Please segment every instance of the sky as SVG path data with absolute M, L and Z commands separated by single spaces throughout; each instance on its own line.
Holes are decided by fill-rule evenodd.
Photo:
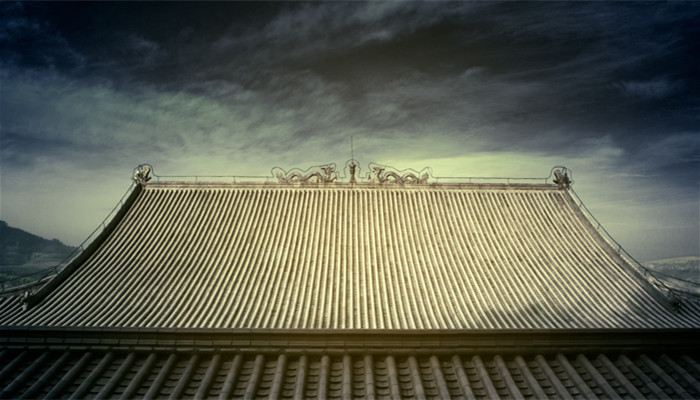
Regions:
M 639 261 L 700 255 L 700 8 L 700 4 L 685 2 L 165 2 L 0 2 L 0 218 L 19 228 L 76 246 L 97 227 L 129 188 L 134 168 L 147 162 L 157 175 L 269 175 L 272 167 L 302 168 L 333 162 L 341 166 L 354 154 L 365 173 L 370 162 L 418 170 L 431 166 L 434 176 L 547 177 L 556 164 L 571 169 L 575 191 L 606 230 Z

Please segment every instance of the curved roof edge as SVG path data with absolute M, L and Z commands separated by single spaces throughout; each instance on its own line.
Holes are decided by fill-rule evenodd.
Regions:
M 54 289 L 64 281 L 88 259 L 113 232 L 136 200 L 143 189 L 143 185 L 137 184 L 127 199 L 109 223 L 97 237 L 93 240 L 89 246 L 85 249 L 51 279 L 35 292 L 25 297 L 24 300 L 25 305 L 29 307 L 36 305 Z

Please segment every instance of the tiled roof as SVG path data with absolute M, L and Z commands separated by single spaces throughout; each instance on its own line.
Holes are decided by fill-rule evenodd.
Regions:
M 0 325 L 60 327 L 156 327 L 260 329 L 367 329 L 371 330 L 492 329 L 700 328 L 700 306 L 688 300 L 677 310 L 601 238 L 568 193 L 554 185 L 384 185 L 319 184 L 315 185 L 158 183 L 145 185 L 116 227 L 90 256 L 36 305 L 24 309 L 18 299 L 5 299 L 0 306 Z
M 308 354 L 217 352 L 207 351 L 195 353 L 172 351 L 103 350 L 75 351 L 19 349 L 0 351 L 0 398 L 146 398 L 246 398 L 299 398 L 343 399 L 362 398 L 441 398 L 491 399 L 502 398 L 633 398 L 700 399 L 700 368 L 697 359 L 686 355 L 645 353 L 625 354 L 596 353 L 586 354 L 480 354 L 460 353 L 422 356 L 380 353 L 370 354 L 337 353 L 333 354 Z

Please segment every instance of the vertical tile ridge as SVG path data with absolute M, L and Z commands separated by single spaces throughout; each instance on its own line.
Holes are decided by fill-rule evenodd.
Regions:
M 342 250 L 340 247 L 340 236 L 342 233 L 339 220 L 340 216 L 339 208 L 342 191 L 333 190 L 329 192 L 330 200 L 329 211 L 328 216 L 329 232 L 327 252 L 326 256 L 329 270 L 327 279 L 328 283 L 328 288 L 325 314 L 326 326 L 330 329 L 338 329 L 337 319 L 339 306 L 338 302 L 340 285 L 339 286 L 340 266 L 340 255 Z
M 350 329 L 356 329 L 362 327 L 361 311 L 360 287 L 362 283 L 361 272 L 361 264 L 359 252 L 359 248 L 363 239 L 359 235 L 360 227 L 362 223 L 360 216 L 361 210 L 361 196 L 365 189 L 352 191 L 352 204 L 349 229 L 352 233 L 350 239 L 351 248 L 349 252 L 350 257 L 347 276 L 350 281 L 348 286 L 350 289 L 348 296 L 351 300 L 348 306 L 348 319 L 345 328 Z
M 473 232 L 475 228 L 474 222 L 468 216 L 468 208 L 467 203 L 470 199 L 470 194 L 465 192 L 450 193 L 452 206 L 450 210 L 452 214 L 451 220 L 456 228 L 453 237 L 455 241 L 455 248 L 460 260 L 458 264 L 461 268 L 457 270 L 455 274 L 460 282 L 464 292 L 469 293 L 463 304 L 472 324 L 466 328 L 492 328 L 496 326 L 489 316 L 479 305 L 489 304 L 485 297 L 489 295 L 485 291 L 486 286 L 479 271 L 481 267 L 478 263 L 478 244 Z
M 71 395 L 68 399 L 78 399 L 83 398 L 88 389 L 92 387 L 97 378 L 101 376 L 114 357 L 114 352 L 108 352 L 100 361 L 98 364 L 90 373 L 81 383 L 78 387 Z
M 426 396 L 421 379 L 419 367 L 415 356 L 412 355 L 408 357 L 408 363 L 409 367 L 410 375 L 416 398 L 419 400 L 425 400 Z
M 579 321 L 578 328 L 590 328 L 604 326 L 604 320 L 595 315 L 591 315 L 592 310 L 590 305 L 593 301 L 587 290 L 572 290 L 579 278 L 571 271 L 576 269 L 572 263 L 570 258 L 562 255 L 565 251 L 560 238 L 567 236 L 555 230 L 544 220 L 550 217 L 551 210 L 543 210 L 538 207 L 537 198 L 532 194 L 526 196 L 526 201 L 523 205 L 528 211 L 528 215 L 532 216 L 531 220 L 539 227 L 538 236 L 544 242 L 549 243 L 549 250 L 548 255 L 552 256 L 555 260 L 552 271 L 557 273 L 558 279 L 552 281 L 549 285 L 561 285 L 562 298 L 567 300 L 563 306 L 577 311 L 568 313 L 573 318 Z M 578 319 L 580 316 L 587 316 L 587 318 Z
M 467 268 L 463 253 L 457 237 L 459 230 L 455 229 L 455 216 L 451 211 L 455 206 L 454 199 L 449 192 L 438 192 L 436 201 L 435 213 L 432 218 L 438 240 L 442 245 L 443 249 L 440 255 L 441 271 L 439 275 L 442 293 L 446 293 L 449 297 L 450 309 L 454 327 L 459 328 L 476 328 L 479 326 L 472 317 L 473 309 L 470 300 L 472 291 L 466 283 L 463 271 Z
M 186 201 L 182 200 L 192 193 L 191 191 L 169 190 L 155 192 L 160 194 L 151 200 L 143 207 L 148 213 L 139 217 L 139 222 L 134 228 L 123 235 L 130 241 L 119 248 L 125 255 L 115 259 L 110 265 L 117 267 L 130 264 L 140 267 L 140 273 L 133 274 L 133 278 L 138 279 L 138 292 L 133 293 L 130 297 L 121 296 L 133 302 L 146 296 L 160 299 L 169 292 L 172 281 L 172 275 L 176 274 L 175 269 L 167 262 L 172 256 L 173 241 L 169 239 L 178 228 L 182 219 L 177 217 L 184 212 Z M 148 326 L 152 321 L 153 316 L 162 305 L 162 301 L 154 301 L 156 306 L 142 312 L 125 316 L 118 320 L 106 310 L 102 314 L 104 318 L 102 323 L 110 323 L 113 327 L 124 322 Z M 144 246 L 145 252 L 133 251 Z M 180 237 L 175 244 L 179 244 L 184 238 Z
M 556 357 L 556 359 L 564 370 L 569 378 L 574 382 L 579 391 L 583 394 L 585 398 L 589 399 L 593 399 L 598 398 L 587 384 L 583 380 L 566 358 L 563 354 L 559 353 Z
M 295 389 L 293 398 L 297 399 L 301 399 L 306 398 L 305 393 L 305 383 L 307 378 L 308 360 L 307 355 L 302 355 L 299 359 L 297 374 L 297 378 L 294 387 Z
M 528 387 L 532 390 L 534 394 L 534 398 L 539 399 L 544 399 L 548 397 L 542 388 L 537 380 L 533 375 L 522 356 L 515 356 L 515 362 L 518 368 L 527 383 Z
M 390 263 L 395 276 L 389 283 L 392 287 L 395 294 L 395 309 L 400 318 L 397 322 L 400 326 L 394 326 L 394 328 L 402 328 L 415 329 L 420 326 L 414 317 L 413 311 L 417 308 L 413 291 L 410 282 L 406 283 L 407 267 L 406 253 L 404 240 L 405 234 L 401 229 L 401 217 L 397 212 L 385 213 L 392 215 L 387 226 L 387 232 L 389 240 L 392 244 L 388 250 Z M 387 210 L 399 210 L 399 194 L 396 192 L 387 192 L 386 196 L 387 200 L 386 205 Z
M 380 306 L 375 295 L 379 293 L 377 289 L 379 268 L 377 261 L 377 237 L 382 234 L 377 231 L 375 221 L 376 210 L 373 206 L 373 201 L 380 192 L 373 191 L 371 192 L 366 192 L 366 196 L 363 209 L 364 213 L 365 228 L 364 231 L 366 237 L 365 256 L 363 263 L 365 271 L 365 280 L 364 285 L 366 292 L 366 300 L 364 313 L 367 317 L 368 324 L 364 327 L 370 329 L 377 329 L 378 325 L 378 314 L 381 315 Z
M 192 211 L 189 215 L 186 245 L 181 251 L 184 256 L 181 262 L 174 266 L 178 270 L 180 278 L 178 283 L 173 290 L 178 294 L 170 304 L 172 313 L 168 313 L 165 324 L 169 326 L 186 326 L 190 313 L 196 314 L 198 310 L 194 308 L 200 305 L 198 299 L 192 299 L 193 295 L 199 295 L 199 289 L 202 285 L 202 274 L 205 273 L 197 262 L 197 258 L 201 253 L 202 233 L 206 227 L 209 212 L 212 205 L 211 199 L 212 193 L 211 189 L 197 191 L 191 206 Z
M 392 248 L 395 252 L 397 262 L 395 264 L 399 279 L 399 292 L 402 293 L 400 306 L 400 310 L 402 314 L 407 316 L 410 329 L 422 329 L 426 327 L 420 316 L 417 294 L 413 291 L 413 282 L 410 278 L 410 265 L 412 262 L 408 253 L 411 252 L 406 248 L 408 245 L 407 241 L 408 232 L 405 226 L 404 217 L 400 210 L 405 206 L 402 196 L 400 192 L 388 192 L 387 194 L 391 196 L 392 205 L 391 209 L 394 213 L 395 217 L 392 226 L 393 241 L 399 245 Z
M 369 197 L 367 207 L 369 214 L 367 218 L 372 242 L 372 244 L 369 249 L 370 253 L 370 258 L 369 269 L 371 273 L 370 290 L 372 323 L 371 328 L 376 329 L 385 329 L 387 325 L 385 314 L 387 313 L 388 302 L 386 299 L 388 289 L 385 284 L 384 273 L 386 266 L 382 261 L 382 254 L 385 248 L 383 244 L 385 234 L 382 230 L 380 220 L 382 216 L 379 210 L 378 206 L 384 193 L 380 192 L 375 192 Z
M 150 213 L 142 218 L 142 224 L 128 234 L 134 239 L 132 245 L 123 245 L 123 250 L 134 254 L 117 261 L 124 265 L 129 262 L 131 257 L 142 257 L 135 264 L 141 264 L 141 274 L 138 275 L 140 292 L 133 294 L 134 298 L 153 297 L 160 299 L 162 295 L 169 292 L 171 280 L 176 271 L 168 261 L 172 256 L 174 245 L 168 238 L 173 235 L 172 225 L 181 223 L 175 216 L 182 212 L 186 202 L 181 198 L 193 193 L 190 191 L 169 190 L 160 192 L 158 197 L 148 202 Z M 137 315 L 132 315 L 128 322 L 134 325 L 148 326 L 152 323 L 151 314 L 145 310 Z M 140 243 L 148 243 L 146 254 L 133 251 L 134 247 L 138 247 Z M 180 237 L 178 244 L 185 238 Z
M 248 326 L 259 328 L 271 328 L 266 321 L 269 321 L 274 310 L 274 305 L 278 299 L 278 293 L 280 285 L 285 285 L 279 279 L 281 268 L 275 260 L 279 250 L 280 237 L 287 233 L 282 233 L 283 229 L 279 229 L 281 225 L 280 221 L 282 212 L 280 205 L 282 195 L 281 191 L 271 191 L 262 207 L 269 210 L 267 219 L 263 223 L 264 229 L 258 251 L 262 253 L 262 257 L 258 263 L 257 283 L 247 301 L 252 304 L 251 319 Z
M 436 384 L 438 390 L 438 394 L 439 398 L 444 399 L 448 399 L 452 397 L 442 372 L 442 368 L 439 360 L 434 354 L 430 358 L 430 364 L 433 376 L 434 376 Z
M 256 394 L 260 380 L 262 376 L 264 365 L 265 358 L 262 354 L 258 354 L 255 359 L 253 369 L 244 394 L 243 399 L 247 400 L 251 400 L 257 398 Z
M 505 362 L 500 355 L 494 355 L 494 361 L 498 371 L 501 376 L 506 383 L 506 387 L 514 399 L 524 399 L 524 398 L 512 377 Z
M 214 259 L 211 262 L 211 267 L 216 269 L 214 291 L 208 298 L 208 302 L 204 307 L 210 311 L 203 315 L 201 321 L 196 322 L 196 326 L 201 326 L 205 320 L 206 326 L 216 328 L 222 327 L 222 320 L 226 312 L 224 307 L 226 298 L 226 294 L 230 291 L 231 276 L 233 272 L 228 262 L 232 249 L 231 243 L 236 229 L 233 229 L 237 215 L 232 209 L 232 205 L 240 192 L 234 189 L 228 189 L 223 191 L 222 195 L 220 212 L 219 227 L 220 233 L 219 248 Z
M 321 358 L 319 379 L 318 386 L 318 391 L 317 398 L 325 400 L 328 396 L 328 391 L 330 371 L 330 358 L 328 355 L 324 354 Z
M 622 385 L 630 396 L 634 398 L 641 399 L 645 397 L 642 393 L 638 391 L 636 387 L 627 378 L 604 354 L 600 354 L 597 358 L 602 365 L 615 377 L 616 381 Z
M 398 371 L 396 365 L 395 358 L 391 355 L 386 356 L 387 374 L 389 381 L 389 386 L 392 399 L 401 399 L 401 393 L 398 378 Z
M 661 399 L 671 399 L 655 382 L 634 364 L 631 360 L 624 355 L 620 355 L 619 359 L 623 366 L 629 370 L 637 379 L 642 382 L 644 387 L 648 389 L 653 393 L 656 398 Z
M 546 359 L 541 355 L 536 355 L 535 360 L 544 373 L 548 380 L 552 385 L 557 393 L 558 396 L 564 399 L 572 397 L 572 394 L 565 388 L 549 365 Z
M 341 223 L 342 227 L 342 246 L 339 254 L 341 271 L 339 275 L 339 291 L 340 295 L 338 304 L 340 305 L 338 309 L 337 328 L 343 329 L 349 327 L 348 321 L 349 309 L 348 299 L 352 298 L 352 282 L 348 272 L 352 266 L 351 260 L 353 243 L 352 225 L 351 221 L 352 213 L 348 211 L 354 206 L 354 191 L 343 191 L 343 206 Z
M 461 359 L 458 355 L 454 355 L 451 360 L 452 364 L 457 376 L 459 385 L 464 397 L 468 400 L 475 400 L 474 394 L 472 390 Z
M 396 210 L 401 235 L 398 239 L 404 246 L 400 249 L 404 258 L 404 262 L 401 266 L 401 272 L 407 276 L 406 282 L 409 294 L 411 300 L 415 308 L 411 307 L 406 311 L 414 315 L 414 319 L 416 323 L 415 329 L 423 329 L 438 328 L 438 322 L 434 319 L 434 315 L 428 311 L 425 298 L 428 293 L 423 281 L 419 270 L 423 263 L 420 259 L 416 236 L 420 235 L 419 231 L 420 227 L 416 227 L 408 214 L 413 207 L 413 193 L 401 192 L 397 192 L 398 206 Z
M 640 356 L 640 360 L 659 378 L 676 393 L 678 398 L 689 400 L 694 398 L 688 393 L 676 382 L 674 378 L 670 376 L 650 358 L 644 354 Z M 671 396 L 675 398 L 676 396 Z
M 291 190 L 284 190 L 284 203 L 283 207 L 285 211 L 284 220 L 284 235 L 279 247 L 282 249 L 281 258 L 279 265 L 284 271 L 280 287 L 281 291 L 277 296 L 278 311 L 276 316 L 271 324 L 271 327 L 280 328 L 288 328 L 295 320 L 292 315 L 295 311 L 294 306 L 290 309 L 290 304 L 294 304 L 298 299 L 297 294 L 300 283 L 297 282 L 300 267 L 299 258 L 299 254 L 302 244 L 302 234 L 300 234 L 299 211 L 304 206 L 298 201 L 299 195 L 299 191 Z
M 181 219 L 183 223 L 177 232 L 180 233 L 180 241 L 181 245 L 176 252 L 176 258 L 183 258 L 170 265 L 171 277 L 168 282 L 167 291 L 165 295 L 169 301 L 161 301 L 157 303 L 163 309 L 155 317 L 154 323 L 159 326 L 173 326 L 182 316 L 180 312 L 184 302 L 189 300 L 187 294 L 192 284 L 192 277 L 193 271 L 185 267 L 189 262 L 193 249 L 194 243 L 191 239 L 193 230 L 197 230 L 198 209 L 204 195 L 200 190 L 187 190 L 184 192 L 193 194 L 190 199 L 186 198 L 184 215 Z
M 585 356 L 580 353 L 577 357 L 577 361 L 581 364 L 589 375 L 593 378 L 596 383 L 605 393 L 608 398 L 615 399 L 621 399 L 620 395 L 611 387 L 607 381 Z
M 272 304 L 258 325 L 265 328 L 276 328 L 284 326 L 284 315 L 282 314 L 283 304 L 289 303 L 290 289 L 288 286 L 289 278 L 292 268 L 288 265 L 290 249 L 289 238 L 291 230 L 289 212 L 291 208 L 290 201 L 290 191 L 280 191 L 278 201 L 273 205 L 278 211 L 279 217 L 274 224 L 281 229 L 276 229 L 276 236 L 271 239 L 272 251 L 270 263 L 274 264 L 275 271 L 272 288 L 266 301 Z
M 32 361 L 29 366 L 16 376 L 14 380 L 7 385 L 0 393 L 0 399 L 17 398 L 21 397 L 21 394 L 16 393 L 34 373 L 40 366 L 44 364 L 49 357 L 50 353 L 45 351 L 37 358 Z
M 229 200 L 229 206 L 227 211 L 231 216 L 231 224 L 225 228 L 229 231 L 228 241 L 225 253 L 222 258 L 222 263 L 225 267 L 225 273 L 221 282 L 225 283 L 223 292 L 218 307 L 222 312 L 215 324 L 218 327 L 232 327 L 233 313 L 230 311 L 236 307 L 236 297 L 241 285 L 241 277 L 242 273 L 240 265 L 241 261 L 241 255 L 245 250 L 245 246 L 241 246 L 245 236 L 245 230 L 240 228 L 245 225 L 251 201 L 247 200 L 252 196 L 250 189 L 235 189 L 232 194 Z
M 518 242 L 503 214 L 505 209 L 513 202 L 509 193 L 492 193 L 486 195 L 484 201 L 486 207 L 492 211 L 492 218 L 494 223 L 499 229 L 493 240 L 503 262 L 497 266 L 497 272 L 499 276 L 498 287 L 502 294 L 510 300 L 511 304 L 509 311 L 519 322 L 519 327 L 526 328 L 543 327 L 552 327 L 547 317 L 536 320 L 529 308 L 535 305 L 530 296 L 534 295 L 531 290 L 533 282 L 521 276 L 522 265 L 519 259 L 523 246 Z
M 556 328 L 566 326 L 579 327 L 583 325 L 576 314 L 571 312 L 566 308 L 561 300 L 567 298 L 561 289 L 560 280 L 555 276 L 559 271 L 551 267 L 555 262 L 550 253 L 536 237 L 539 233 L 539 225 L 530 218 L 523 218 L 529 212 L 523 207 L 526 198 L 524 193 L 515 193 L 516 200 L 511 210 L 511 216 L 518 226 L 516 234 L 520 236 L 520 240 L 527 243 L 528 261 L 533 260 L 536 264 L 527 263 L 528 273 L 538 281 L 544 283 L 535 287 L 540 297 L 545 299 L 541 304 L 549 310 L 550 320 Z
M 221 261 L 230 235 L 230 230 L 225 228 L 230 224 L 231 213 L 227 213 L 231 189 L 215 189 L 215 198 L 211 201 L 215 203 L 212 209 L 207 224 L 207 236 L 212 239 L 207 240 L 206 248 L 200 252 L 201 256 L 199 263 L 205 272 L 203 278 L 202 285 L 198 290 L 207 294 L 200 303 L 198 312 L 195 318 L 191 318 L 187 326 L 212 328 L 216 327 L 214 319 L 216 314 L 220 313 L 221 294 L 225 285 L 222 277 L 225 272 Z
M 492 202 L 492 198 L 499 195 L 492 192 L 481 192 L 479 196 L 479 205 L 481 209 L 482 223 L 492 234 L 485 236 L 486 247 L 489 251 L 494 262 L 490 271 L 495 279 L 493 284 L 496 295 L 494 300 L 499 306 L 499 312 L 506 321 L 506 326 L 513 328 L 532 328 L 533 324 L 529 319 L 527 313 L 522 311 L 522 305 L 526 304 L 520 293 L 523 288 L 519 286 L 505 269 L 513 263 L 506 250 L 511 244 L 504 238 L 502 222 L 499 217 L 500 207 Z
M 492 399 L 500 398 L 501 397 L 495 388 L 487 370 L 481 358 L 477 355 L 472 358 L 472 362 L 479 378 L 483 385 L 487 393 L 487 398 Z
M 436 216 L 432 211 L 439 207 L 439 202 L 433 197 L 439 195 L 435 192 L 415 191 L 416 200 L 415 205 L 416 216 L 420 221 L 423 228 L 420 238 L 421 244 L 424 248 L 424 263 L 418 274 L 424 279 L 425 285 L 431 295 L 431 312 L 435 317 L 439 328 L 455 329 L 454 315 L 458 313 L 452 306 L 453 302 L 445 299 L 445 295 L 451 297 L 451 294 L 444 282 L 445 278 L 444 271 L 446 264 L 442 254 L 449 251 L 443 242 L 434 239 L 439 236 L 439 230 L 436 226 Z
M 120 399 L 129 399 L 134 397 L 136 391 L 143 381 L 143 380 L 150 371 L 157 358 L 156 353 L 150 353 L 147 358 L 143 365 L 139 368 L 138 372 L 133 377 L 124 391 L 120 396 Z
M 340 328 L 340 323 L 342 316 L 343 306 L 340 299 L 346 297 L 343 286 L 344 276 L 344 270 L 343 266 L 346 249 L 344 246 L 346 231 L 344 228 L 344 211 L 346 203 L 345 198 L 347 191 L 336 191 L 333 196 L 334 202 L 333 201 L 334 216 L 333 220 L 334 228 L 334 245 L 332 253 L 333 257 L 333 270 L 332 295 L 329 318 L 330 318 L 329 326 L 332 330 Z
M 359 273 L 355 276 L 357 280 L 357 293 L 356 316 L 357 326 L 354 328 L 365 329 L 370 329 L 370 317 L 367 304 L 369 299 L 367 284 L 369 279 L 368 274 L 366 251 L 372 246 L 368 243 L 369 237 L 367 230 L 367 200 L 368 192 L 364 190 L 359 193 L 358 200 L 358 206 L 356 218 L 358 222 L 355 226 L 358 236 L 355 252 L 357 256 L 355 259 L 356 269 Z
M 238 379 L 242 362 L 242 358 L 243 358 L 241 354 L 235 354 L 222 386 L 221 390 L 218 397 L 219 400 L 226 400 L 231 398 L 233 389 Z
M 169 397 L 169 399 L 173 400 L 181 398 L 187 386 L 189 386 L 191 380 L 200 358 L 199 354 L 193 354 L 190 359 L 182 374 L 179 378 L 177 384 L 173 389 Z
M 503 305 L 497 300 L 498 293 L 494 290 L 493 286 L 497 280 L 493 275 L 491 271 L 494 263 L 493 256 L 487 249 L 487 238 L 488 234 L 484 232 L 486 228 L 481 215 L 485 215 L 483 209 L 477 204 L 480 199 L 479 193 L 470 192 L 465 199 L 464 204 L 466 205 L 464 212 L 470 225 L 474 228 L 474 238 L 475 246 L 469 246 L 474 250 L 479 270 L 473 274 L 480 280 L 479 290 L 483 295 L 483 302 L 478 303 L 481 308 L 479 312 L 485 319 L 490 328 L 504 328 L 510 326 L 515 326 L 512 321 L 506 319 L 498 309 L 502 309 Z
M 433 267 L 434 261 L 430 259 L 431 253 L 431 247 L 427 238 L 430 236 L 429 227 L 424 217 L 424 207 L 419 191 L 412 191 L 406 193 L 405 197 L 408 199 L 405 213 L 407 224 L 411 223 L 418 226 L 413 231 L 413 235 L 408 236 L 410 247 L 415 250 L 412 253 L 414 261 L 412 271 L 413 276 L 417 283 L 422 295 L 418 299 L 424 320 L 428 322 L 428 327 L 434 329 L 441 329 L 447 327 L 440 310 L 447 306 L 443 303 L 441 304 L 440 297 L 431 283 L 428 275 L 434 275 L 434 271 Z
M 308 266 L 305 260 L 307 248 L 306 244 L 307 238 L 305 231 L 308 225 L 307 220 L 309 218 L 305 198 L 306 193 L 297 189 L 294 194 L 294 200 L 297 206 L 294 216 L 295 232 L 296 240 L 294 246 L 294 257 L 292 266 L 294 273 L 292 284 L 293 289 L 291 309 L 287 314 L 288 316 L 288 321 L 284 326 L 290 328 L 299 328 L 300 324 L 302 308 L 306 306 L 304 302 L 304 294 L 305 286 L 308 281 Z
M 214 354 L 212 358 L 209 363 L 207 370 L 201 381 L 196 393 L 194 397 L 196 399 L 202 399 L 209 398 L 208 393 L 212 383 L 219 369 L 221 358 L 221 354 Z
M 374 215 L 376 220 L 377 233 L 378 263 L 380 269 L 377 273 L 378 278 L 377 289 L 381 296 L 381 308 L 378 313 L 381 317 L 380 329 L 405 328 L 407 325 L 404 320 L 403 315 L 397 311 L 397 304 L 400 300 L 396 297 L 394 284 L 395 280 L 398 275 L 395 271 L 396 266 L 391 257 L 391 250 L 394 246 L 390 244 L 393 237 L 387 219 L 391 218 L 391 213 L 386 212 L 389 201 L 387 197 L 391 195 L 390 192 L 382 192 L 377 194 L 374 198 L 373 208 L 375 211 Z
M 260 225 L 265 211 L 263 206 L 266 192 L 260 189 L 250 189 L 250 197 L 246 203 L 244 223 L 242 227 L 242 234 L 236 247 L 242 249 L 241 253 L 237 253 L 235 262 L 232 267 L 239 271 L 236 280 L 237 284 L 233 293 L 231 301 L 235 311 L 231 314 L 232 319 L 227 325 L 237 328 L 248 328 L 250 309 L 249 299 L 250 291 L 256 284 L 258 278 L 257 275 L 259 266 L 256 262 L 256 256 L 258 256 L 255 251 L 259 238 Z
M 366 354 L 363 359 L 364 363 L 364 378 L 365 392 L 365 396 L 367 400 L 375 400 L 376 398 L 375 390 L 374 373 L 374 367 L 373 358 L 371 354 Z
M 309 223 L 305 226 L 309 227 L 306 245 L 304 247 L 304 257 L 301 264 L 306 272 L 307 279 L 302 280 L 302 301 L 301 320 L 298 328 L 317 328 L 309 318 L 315 318 L 311 311 L 316 312 L 315 291 L 317 294 L 317 288 L 320 272 L 315 268 L 318 255 L 318 247 L 320 225 L 321 221 L 317 214 L 316 209 L 317 203 L 312 191 L 305 190 L 305 207 L 309 211 Z
M 92 357 L 92 352 L 85 352 L 82 356 L 69 370 L 66 374 L 64 374 L 54 386 L 48 392 L 44 398 L 45 399 L 53 399 L 65 396 L 64 391 L 68 386 L 80 373 L 85 367 Z M 65 353 L 73 355 L 68 352 Z
M 330 231 L 329 204 L 329 193 L 328 189 L 321 189 L 313 192 L 317 198 L 316 202 L 319 216 L 318 232 L 314 268 L 318 270 L 317 279 L 314 289 L 314 298 L 313 302 L 316 306 L 313 310 L 313 326 L 317 328 L 324 329 L 329 328 L 328 323 L 324 312 L 327 306 L 329 293 L 328 278 L 331 266 L 329 265 L 328 252 L 329 242 L 331 239 Z
M 245 273 L 244 278 L 245 284 L 238 293 L 240 304 L 244 307 L 239 310 L 238 326 L 248 328 L 257 328 L 254 323 L 261 309 L 259 294 L 265 292 L 268 267 L 265 263 L 265 255 L 263 249 L 266 243 L 269 243 L 269 235 L 272 215 L 274 211 L 270 205 L 274 192 L 266 189 L 255 189 L 258 196 L 255 203 L 256 213 L 249 234 L 250 241 L 247 245 L 251 248 L 246 254 L 244 267 Z
M 286 355 L 280 354 L 277 359 L 276 367 L 269 396 L 269 400 L 277 400 L 280 396 L 281 389 L 283 384 L 285 371 L 286 371 L 287 359 Z M 199 398 L 204 398 L 202 397 L 196 397 Z
M 344 400 L 351 400 L 353 397 L 353 374 L 352 359 L 350 355 L 346 353 L 343 357 L 342 378 L 342 385 L 341 398 Z
M 180 326 L 193 327 L 192 322 L 200 317 L 206 310 L 203 306 L 203 300 L 210 294 L 206 286 L 211 282 L 210 278 L 213 273 L 213 269 L 209 267 L 207 254 L 211 252 L 211 236 L 209 228 L 213 225 L 212 220 L 216 213 L 218 190 L 212 189 L 206 189 L 203 194 L 198 207 L 199 214 L 195 217 L 197 222 L 188 257 L 183 266 L 188 271 L 189 285 L 185 286 L 183 302 L 173 325 Z
M 162 387 L 167 378 L 170 374 L 172 369 L 175 364 L 177 357 L 174 353 L 171 353 L 165 363 L 156 377 L 152 383 L 151 383 L 147 392 L 144 396 L 144 400 L 159 398 L 159 394 Z
M 180 196 L 176 197 L 177 211 L 171 215 L 171 221 L 157 221 L 161 223 L 168 223 L 167 232 L 177 239 L 173 240 L 167 239 L 167 248 L 163 252 L 168 256 L 159 263 L 164 268 L 165 274 L 161 276 L 163 284 L 158 288 L 158 292 L 154 297 L 160 300 L 146 314 L 142 320 L 146 325 L 157 326 L 171 326 L 172 318 L 177 317 L 178 303 L 177 299 L 182 298 L 182 281 L 179 277 L 183 271 L 181 255 L 189 251 L 188 240 L 188 231 L 186 227 L 190 225 L 194 210 L 198 201 L 199 193 L 193 190 L 184 190 L 176 192 Z

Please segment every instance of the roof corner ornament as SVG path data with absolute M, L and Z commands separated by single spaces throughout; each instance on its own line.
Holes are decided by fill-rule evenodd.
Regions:
M 394 183 L 403 184 L 407 183 L 416 184 L 426 184 L 432 174 L 430 168 L 426 167 L 420 171 L 418 171 L 411 169 L 402 170 L 400 171 L 392 167 L 381 165 L 374 163 L 370 163 L 369 166 L 370 171 L 368 179 L 381 184 L 388 183 Z
M 145 164 L 140 164 L 134 171 L 133 179 L 135 183 L 140 185 L 144 185 L 151 180 L 151 176 L 150 176 L 152 169 L 151 165 Z
M 336 163 L 310 167 L 304 171 L 297 168 L 286 171 L 279 167 L 272 168 L 272 175 L 278 179 L 279 183 L 284 183 L 288 184 L 295 183 L 329 183 L 334 182 L 337 178 Z
M 569 177 L 569 170 L 565 167 L 556 167 L 553 171 L 555 178 L 553 181 L 561 189 L 568 189 L 573 182 Z

